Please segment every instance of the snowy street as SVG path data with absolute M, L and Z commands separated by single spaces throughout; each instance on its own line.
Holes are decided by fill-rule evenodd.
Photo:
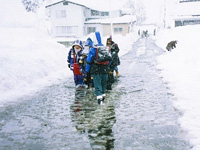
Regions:
M 96 98 L 92 91 L 87 90 L 83 92 L 84 98 L 80 98 L 75 95 L 75 90 L 73 80 L 69 79 L 67 82 L 57 85 L 50 86 L 37 93 L 33 96 L 28 96 L 24 97 L 17 103 L 6 106 L 0 109 L 0 150 L 5 150 L 9 149 L 14 150 L 24 149 L 39 150 L 87 150 L 91 149 L 98 150 L 110 149 L 119 150 L 189 150 L 191 146 L 188 141 L 186 132 L 182 130 L 178 122 L 179 117 L 183 114 L 172 106 L 172 102 L 175 98 L 170 91 L 168 86 L 159 75 L 161 70 L 157 69 L 156 57 L 164 53 L 164 51 L 156 46 L 154 42 L 151 38 L 140 38 L 133 46 L 132 50 L 121 58 L 121 64 L 119 67 L 120 76 L 113 86 L 113 90 L 108 92 L 106 98 L 105 105 L 98 105 Z

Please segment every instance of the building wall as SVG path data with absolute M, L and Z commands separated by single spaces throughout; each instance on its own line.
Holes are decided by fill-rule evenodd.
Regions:
M 86 22 L 87 20 L 96 19 L 100 19 L 109 18 L 109 12 L 107 11 L 108 12 L 104 11 L 106 12 L 100 11 L 96 11 L 96 12 L 95 14 L 95 10 L 89 9 L 90 8 L 85 8 L 85 11 L 84 11 Z M 115 14 L 116 16 L 117 11 Z M 94 13 L 92 13 L 93 10 Z
M 174 25 L 175 27 L 179 26 L 192 25 L 196 24 L 200 24 L 200 0 L 181 0 L 177 7 L 177 12 L 175 17 L 174 18 Z
M 92 19 L 102 19 L 111 17 L 109 15 L 112 17 L 117 17 L 121 16 L 121 12 L 120 10 L 112 11 L 111 13 L 107 12 L 97 11 L 97 15 L 92 15 L 91 11 L 96 11 L 91 9 L 84 6 L 75 4 L 68 2 L 67 5 L 63 5 L 63 3 L 62 2 L 55 4 L 50 5 L 52 6 L 47 7 L 47 9 L 50 13 L 51 29 L 51 36 L 54 37 L 70 37 L 79 38 L 84 36 L 88 34 L 88 28 L 90 29 L 93 27 L 97 31 L 103 32 L 104 28 L 103 29 L 103 25 L 96 23 L 98 24 L 85 24 L 85 21 Z
M 113 24 L 113 28 L 112 29 L 113 29 L 113 33 L 116 34 L 127 35 L 125 34 L 129 33 L 129 24 Z M 107 36 L 111 35 L 111 27 L 110 24 L 103 24 L 103 36 Z
M 86 34 L 90 34 L 92 32 L 89 32 L 89 28 L 95 28 L 95 31 L 93 32 L 97 31 L 102 32 L 103 30 L 102 25 L 100 24 L 85 24 L 85 32 Z
M 84 34 L 84 23 L 85 19 L 84 14 L 84 7 L 79 6 L 74 4 L 68 3 L 68 5 L 63 5 L 63 3 L 58 3 L 60 4 L 54 5 L 49 8 L 51 21 L 52 25 L 52 29 L 51 34 L 52 32 L 52 37 L 82 37 Z M 65 17 L 60 17 L 65 14 L 64 13 L 66 14 Z M 62 11 L 63 13 L 60 12 Z

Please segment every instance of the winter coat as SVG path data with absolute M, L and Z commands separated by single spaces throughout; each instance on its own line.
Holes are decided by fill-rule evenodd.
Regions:
M 112 41 L 110 46 L 109 47 L 111 54 L 113 60 L 112 63 L 113 66 L 117 66 L 120 65 L 120 60 L 118 55 L 119 51 L 119 48 L 117 44 Z
M 94 61 L 96 57 L 96 51 L 98 46 L 103 46 L 102 42 L 101 41 L 101 37 L 99 32 L 95 32 L 95 38 L 94 45 L 96 46 L 91 47 L 89 51 L 89 53 L 87 57 L 86 72 L 92 74 L 92 75 L 95 74 L 108 74 L 108 73 L 110 69 L 110 64 L 104 65 L 98 64 L 94 62 Z
M 74 49 L 72 48 L 71 48 L 68 54 L 68 58 L 67 61 L 70 65 L 70 69 L 73 70 L 74 58 L 74 53 L 75 55 L 75 59 L 76 63 L 78 63 L 82 54 L 82 51 L 84 50 L 81 50 L 76 54 Z

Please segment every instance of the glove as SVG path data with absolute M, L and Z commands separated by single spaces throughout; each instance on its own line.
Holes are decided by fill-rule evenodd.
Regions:
M 78 64 L 83 64 L 84 62 L 84 58 L 85 57 L 81 56 L 78 62 L 80 63 Z
M 68 64 L 68 68 L 70 68 L 70 64 Z
M 83 64 L 83 60 L 80 59 L 79 62 L 79 64 Z

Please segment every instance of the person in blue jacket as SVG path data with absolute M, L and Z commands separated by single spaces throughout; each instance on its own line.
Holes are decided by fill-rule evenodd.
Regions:
M 82 41 L 78 40 L 75 40 L 72 45 L 72 48 L 69 50 L 67 62 L 68 62 L 68 67 L 73 71 L 74 75 L 74 80 L 76 87 L 83 86 L 84 86 L 84 75 L 81 73 L 82 69 L 80 64 L 80 71 L 79 69 L 80 73 L 78 74 L 76 73 L 74 69 L 74 63 L 79 63 L 80 59 L 80 58 L 82 55 L 83 48 Z
M 93 40 L 92 42 L 91 38 L 87 38 L 87 41 L 86 39 L 84 49 L 82 55 L 84 59 L 83 63 L 84 69 L 85 69 L 87 62 L 87 57 L 89 53 L 90 48 L 94 47 L 93 46 Z M 93 86 L 94 88 L 93 82 L 93 78 L 90 73 L 88 73 L 84 72 L 87 73 L 85 75 L 84 82 L 86 86 L 87 84 L 88 89 L 92 88 Z
M 95 41 L 97 42 L 95 46 L 94 44 L 94 47 L 91 47 L 89 51 L 88 58 L 87 56 L 86 72 L 91 74 L 93 78 L 94 85 L 95 91 L 96 96 L 97 94 L 97 98 L 98 104 L 102 104 L 105 98 L 106 94 L 106 89 L 108 77 L 109 68 L 109 64 L 105 65 L 103 65 L 95 63 L 96 56 L 96 52 L 99 46 L 104 46 L 101 41 L 101 36 L 99 32 L 95 32 L 95 39 L 93 41 L 95 45 Z

